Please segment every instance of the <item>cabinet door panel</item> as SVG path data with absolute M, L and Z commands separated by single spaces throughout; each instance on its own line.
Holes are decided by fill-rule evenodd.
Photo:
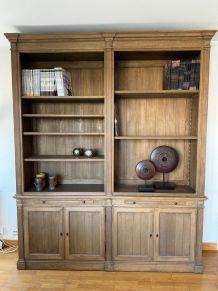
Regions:
M 195 210 L 187 210 L 181 209 L 179 210 L 157 210 L 156 215 L 156 235 L 157 233 L 156 242 L 156 260 L 187 261 L 194 261 L 195 230 L 196 217 Z
M 114 208 L 113 213 L 113 260 L 127 260 L 131 259 L 136 260 L 151 260 L 153 255 L 153 210 L 148 209 L 130 208 Z
M 70 259 L 81 260 L 104 260 L 105 246 L 105 220 L 104 209 L 101 207 L 72 207 L 66 209 L 65 212 L 66 238 L 66 258 Z
M 63 243 L 63 217 L 62 208 L 52 207 L 46 208 L 38 207 L 24 207 L 24 217 L 25 231 L 24 235 L 25 251 L 25 257 L 31 259 L 29 258 L 40 259 L 59 259 L 63 258 L 64 254 Z

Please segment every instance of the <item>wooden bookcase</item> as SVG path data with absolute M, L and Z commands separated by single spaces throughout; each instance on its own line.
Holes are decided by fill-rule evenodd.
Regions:
M 15 196 L 17 203 L 19 238 L 19 250 L 18 269 L 58 269 L 123 271 L 161 271 L 202 272 L 202 248 L 203 208 L 205 198 L 204 185 L 208 81 L 210 41 L 215 31 L 176 31 L 172 32 L 109 33 L 64 33 L 24 34 L 10 33 L 6 35 L 11 44 L 16 155 L 17 191 Z M 178 151 L 180 159 L 178 167 L 166 177 L 169 181 L 175 182 L 177 186 L 174 190 L 160 190 L 150 193 L 138 192 L 137 185 L 142 183 L 135 174 L 135 167 L 138 161 L 149 158 L 152 150 L 159 145 L 170 145 Z M 64 67 L 71 73 L 74 96 L 23 96 L 21 86 L 21 69 Z M 164 65 L 170 61 L 179 59 L 193 59 L 200 60 L 200 90 L 164 90 Z M 34 174 L 41 171 L 58 175 L 58 185 L 53 192 L 47 189 L 36 193 L 33 183 Z M 93 148 L 97 151 L 96 157 L 89 159 L 85 157 L 76 158 L 71 154 L 74 147 Z M 116 109 L 119 134 L 114 136 L 114 113 Z M 156 174 L 152 181 L 159 181 L 162 175 Z

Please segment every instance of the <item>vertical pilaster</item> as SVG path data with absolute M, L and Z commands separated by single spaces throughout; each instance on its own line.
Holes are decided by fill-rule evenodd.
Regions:
M 11 54 L 12 72 L 12 76 L 13 98 L 13 102 L 14 124 L 14 128 L 15 146 L 16 168 L 16 193 L 18 194 L 22 194 L 23 190 L 23 162 L 22 155 L 23 157 L 22 150 L 22 114 L 21 109 L 22 111 L 21 100 L 21 94 L 20 69 L 21 71 L 20 64 L 20 55 L 18 51 L 17 50 L 17 43 L 18 39 L 17 38 L 16 42 L 12 42 L 11 45 Z
M 114 178 L 114 116 L 114 63 L 113 40 L 114 35 L 105 35 L 104 65 L 104 75 L 105 97 L 105 135 L 106 133 L 105 142 L 105 191 L 107 196 L 111 196 L 113 192 Z M 105 270 L 109 271 L 113 271 L 112 256 L 112 206 L 111 199 L 107 199 L 106 202 L 106 253 Z
M 203 47 L 201 52 L 201 56 L 200 65 L 201 63 L 200 83 L 199 108 L 198 113 L 199 117 L 198 128 L 198 133 L 197 156 L 197 160 L 196 183 L 196 192 L 199 194 L 204 194 L 205 182 L 205 171 L 206 149 L 206 143 L 207 121 L 208 99 L 208 89 L 209 71 L 209 67 L 210 47 Z
M 114 133 L 114 114 L 113 110 L 114 104 L 114 63 L 113 40 L 113 36 L 111 35 L 105 38 L 104 62 L 104 77 L 105 99 L 105 156 L 105 189 L 106 195 L 111 195 L 113 192 L 113 183 L 114 161 L 114 137 L 113 139 Z

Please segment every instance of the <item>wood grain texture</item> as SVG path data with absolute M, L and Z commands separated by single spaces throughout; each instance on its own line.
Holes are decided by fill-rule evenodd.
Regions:
M 6 34 L 11 43 L 12 55 L 13 89 L 15 128 L 18 215 L 19 233 L 19 269 L 55 269 L 135 271 L 202 272 L 202 234 L 204 194 L 205 150 L 210 39 L 214 35 L 214 31 L 173 31 L 171 32 L 66 33 Z M 136 187 L 140 182 L 136 177 L 134 169 L 137 162 L 149 158 L 151 150 L 160 145 L 168 145 L 176 148 L 180 157 L 179 165 L 175 171 L 167 175 L 167 180 L 174 181 L 178 185 L 174 191 L 150 193 L 138 193 Z M 71 73 L 74 96 L 22 96 L 21 87 L 21 69 L 48 68 L 64 67 Z M 200 59 L 201 72 L 199 90 L 187 91 L 163 90 L 163 79 L 164 65 L 169 61 L 179 59 Z M 40 171 L 58 175 L 59 183 L 55 191 L 45 190 L 37 194 L 33 188 L 33 176 Z M 74 147 L 91 148 L 97 149 L 97 157 L 91 161 L 82 158 L 77 160 L 69 158 Z M 119 136 L 114 137 L 114 101 L 118 112 Z M 68 237 L 59 238 L 56 231 L 62 227 L 68 229 Z M 119 290 L 120 286 L 111 285 L 108 290 Z M 161 175 L 157 174 L 154 180 L 161 180 Z M 149 230 L 153 230 L 152 237 L 148 239 Z M 69 232 L 77 234 L 69 239 Z M 73 259 L 66 258 L 66 250 Z M 40 245 L 39 240 L 45 236 L 44 242 Z M 68 218 L 63 218 L 64 208 Z M 99 239 L 100 232 L 105 235 Z M 117 215 L 112 214 L 113 207 Z
M 105 214 L 103 208 L 89 207 L 88 208 L 84 207 L 79 208 L 77 207 L 70 208 L 65 208 L 65 244 L 66 258 L 76 260 L 104 260 L 105 252 Z
M 152 260 L 153 254 L 153 209 L 124 208 L 113 208 L 113 225 L 112 223 L 113 230 L 113 260 L 141 260 L 145 261 L 148 260 Z
M 16 264 L 17 254 L 1 255 L 0 264 L 1 273 L 0 276 L 0 290 L 8 291 L 11 290 L 47 290 L 49 289 L 58 290 L 62 289 L 71 290 L 75 289 L 81 291 L 87 290 L 90 291 L 103 291 L 107 290 L 114 291 L 150 291 L 154 290 L 171 291 L 217 291 L 218 287 L 217 270 L 218 272 L 218 257 L 217 253 L 205 252 L 203 253 L 204 269 L 204 274 L 174 273 L 134 272 L 115 272 L 75 271 L 58 271 L 54 270 L 50 271 L 40 270 L 25 271 L 25 272 L 16 270 Z
M 196 214 L 196 210 L 181 209 L 177 210 L 167 209 L 162 209 L 160 210 L 156 210 L 156 215 L 155 234 L 156 240 L 155 259 L 159 261 L 163 260 L 164 261 L 194 261 L 194 250 L 195 240 Z
M 25 229 L 24 233 L 25 251 L 25 258 L 28 259 L 62 259 L 64 254 L 63 237 L 63 229 L 62 208 L 53 207 L 49 208 L 25 207 L 24 210 L 24 219 Z

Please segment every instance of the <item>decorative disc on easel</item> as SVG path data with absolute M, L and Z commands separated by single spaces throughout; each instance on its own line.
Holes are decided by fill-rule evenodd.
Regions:
M 165 146 L 160 146 L 156 148 L 152 151 L 151 156 L 150 158 L 153 163 L 155 167 L 156 171 L 163 173 L 168 173 L 172 171 L 177 167 L 179 160 L 179 156 L 177 152 L 174 148 L 167 146 L 163 145 Z
M 147 160 L 141 160 L 136 166 L 135 170 L 138 177 L 143 180 L 148 180 L 152 178 L 155 174 L 155 167 L 151 161 Z

